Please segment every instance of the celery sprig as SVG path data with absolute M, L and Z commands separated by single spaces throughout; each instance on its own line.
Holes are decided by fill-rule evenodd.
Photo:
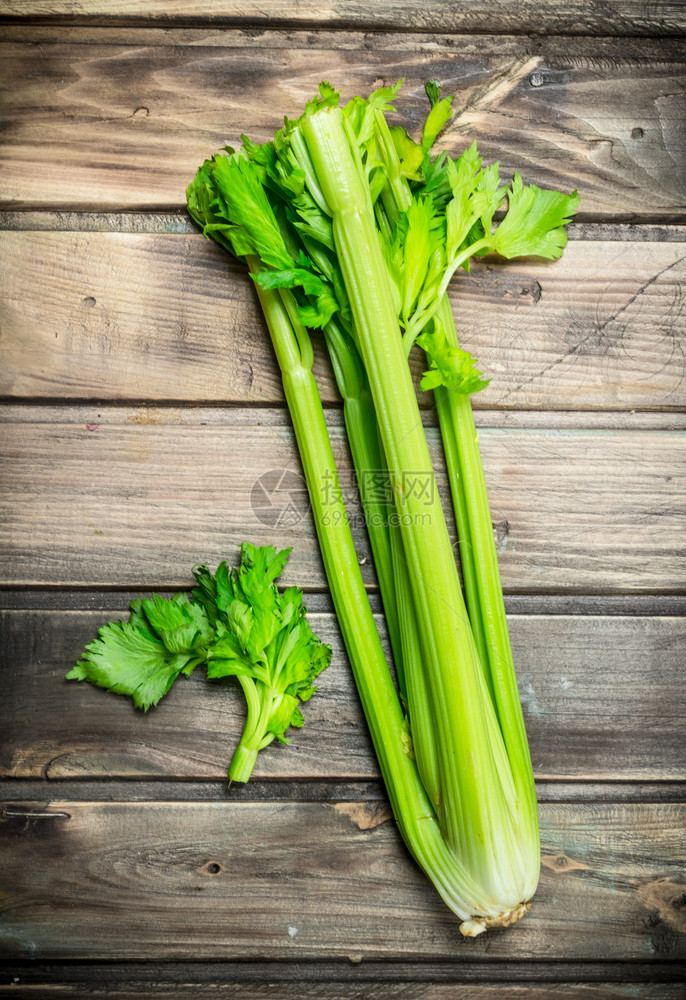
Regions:
M 243 690 L 248 710 L 243 733 L 230 765 L 229 778 L 246 783 L 260 752 L 276 738 L 283 743 L 291 742 L 285 734 L 291 726 L 299 728 L 304 722 L 299 706 L 315 693 L 314 680 L 330 661 L 331 649 L 314 635 L 307 620 L 301 590 L 292 586 L 280 594 L 275 584 L 286 563 L 291 549 L 276 552 L 273 546 L 258 547 L 246 542 L 241 547 L 241 566 L 233 569 L 223 561 L 214 574 L 204 565 L 193 569 L 197 585 L 191 596 L 181 593 L 165 599 L 157 595 L 132 602 L 129 620 L 109 623 L 99 629 L 97 638 L 89 643 L 66 679 L 86 681 L 113 692 L 131 697 L 136 707 L 147 711 L 164 697 L 181 674 L 188 676 L 204 662 L 210 679 L 236 676 Z

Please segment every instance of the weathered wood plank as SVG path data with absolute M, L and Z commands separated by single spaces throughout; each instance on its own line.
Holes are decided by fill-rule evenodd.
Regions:
M 9 398 L 120 399 L 272 403 L 283 401 L 279 375 L 257 300 L 246 272 L 200 235 L 0 231 L 0 247 L 5 293 L 0 309 L 0 393 Z M 493 382 L 474 399 L 477 407 L 517 406 L 591 408 L 677 407 L 686 405 L 686 361 L 679 335 L 684 305 L 680 290 L 686 278 L 686 243 L 605 242 L 601 240 L 571 243 L 560 262 L 476 262 L 471 273 L 453 282 L 451 297 L 465 347 L 478 357 Z M 318 351 L 317 375 L 325 402 L 339 399 L 323 350 Z M 418 350 L 413 368 L 417 377 L 425 366 Z M 424 405 L 431 405 L 433 395 L 419 392 Z
M 134 423 L 108 422 L 107 408 L 97 408 L 97 423 L 7 423 L 0 448 L 3 472 L 0 496 L 0 514 L 7 526 L 2 544 L 5 584 L 143 588 L 187 586 L 191 566 L 202 560 L 214 565 L 223 558 L 234 557 L 238 544 L 247 538 L 295 548 L 283 581 L 314 589 L 325 585 L 311 518 L 303 512 L 302 520 L 281 515 L 291 502 L 303 502 L 297 479 L 292 493 L 274 492 L 274 506 L 266 511 L 252 491 L 258 478 L 271 491 L 271 471 L 300 469 L 290 427 L 262 425 L 261 413 L 226 410 L 225 423 L 203 426 L 201 410 L 194 424 L 173 424 L 173 410 L 163 425 L 154 410 L 133 416 Z M 685 471 L 682 434 L 650 431 L 535 431 L 482 429 L 480 437 L 505 590 L 523 592 L 681 592 L 685 537 L 680 507 Z M 369 552 L 342 428 L 331 427 L 331 435 L 364 574 L 373 583 Z M 438 490 L 445 492 L 437 431 L 427 431 L 436 461 Z
M 683 56 L 666 39 L 649 50 L 643 42 L 635 50 L 611 48 L 608 54 L 594 55 L 594 40 L 568 40 L 563 44 L 484 36 L 352 35 L 346 32 L 267 32 L 264 37 L 234 29 L 189 46 L 186 35 L 163 34 L 150 46 L 131 29 L 120 29 L 118 40 L 79 43 L 79 29 L 53 29 L 54 41 L 35 46 L 9 42 L 2 47 L 0 63 L 9 95 L 4 111 L 5 138 L 1 160 L 3 203 L 6 207 L 165 209 L 183 204 L 185 187 L 206 155 L 245 132 L 262 141 L 302 106 L 323 77 L 344 88 L 345 96 L 404 75 L 407 81 L 401 107 L 404 120 L 416 129 L 426 106 L 422 82 L 436 76 L 455 97 L 456 114 L 441 144 L 454 152 L 476 137 L 485 158 L 500 160 L 505 177 L 517 169 L 536 184 L 581 190 L 585 217 L 676 221 L 685 219 L 683 163 L 686 134 L 683 124 Z
M 541 883 L 532 912 L 510 932 L 490 933 L 469 943 L 460 940 L 456 921 L 406 854 L 387 811 L 364 804 L 78 803 L 66 800 L 7 805 L 0 823 L 4 844 L 0 862 L 5 887 L 3 949 L 6 957 L 126 959 L 138 957 L 144 941 L 147 960 L 198 958 L 198 950 L 216 960 L 346 958 L 461 959 L 676 960 L 685 954 L 684 918 L 678 906 L 684 892 L 682 835 L 685 807 L 670 805 L 545 805 L 541 810 L 543 867 Z
M 201 4 L 187 0 L 115 0 L 1 0 L 0 17 L 37 20 L 53 23 L 68 19 L 71 23 L 161 23 L 165 24 L 212 23 L 274 27 L 297 26 L 308 30 L 317 27 L 402 31 L 489 32 L 508 34 L 616 35 L 661 36 L 685 33 L 686 27 L 683 6 L 676 0 L 659 0 L 649 6 L 639 0 L 622 0 L 609 7 L 601 0 L 542 0 L 535 9 L 520 0 L 494 0 L 493 4 L 476 6 L 466 0 L 454 0 L 449 6 L 439 0 L 428 0 L 420 6 L 411 0 L 364 3 L 339 0 L 322 5 L 311 0 L 294 4 L 291 0 L 261 0 L 259 4 L 238 0 L 205 0 Z
M 244 712 L 240 691 L 233 683 L 209 685 L 199 672 L 189 682 L 180 679 L 161 705 L 146 715 L 135 711 L 129 701 L 84 684 L 66 683 L 63 676 L 102 624 L 125 615 L 97 612 L 0 612 L 0 658 L 6 664 L 4 684 L 4 721 L 0 743 L 0 776 L 16 778 L 84 779 L 100 777 L 223 778 L 242 728 Z M 686 718 L 686 696 L 679 682 L 686 632 L 685 619 L 515 616 L 509 622 L 535 772 L 539 779 L 637 780 L 680 780 L 686 769 L 683 729 Z M 274 746 L 260 755 L 254 778 L 355 780 L 378 778 L 378 769 L 334 617 L 315 613 L 310 616 L 315 631 L 334 648 L 332 664 L 320 680 L 319 692 L 305 710 L 306 724 L 289 747 Z
M 194 1000 L 213 1000 L 217 997 L 229 997 L 233 1000 L 274 1000 L 278 990 L 279 1000 L 395 1000 L 455 1000 L 457 986 L 424 982 L 420 979 L 413 983 L 380 983 L 369 980 L 352 983 L 329 982 L 288 984 L 262 983 L 239 984 L 224 980 L 211 983 L 197 983 L 192 973 L 186 983 L 173 984 L 165 982 L 165 973 L 161 971 L 160 982 L 152 983 L 135 981 L 94 985 L 88 981 L 52 983 L 19 983 L 4 987 L 0 984 L 0 998 L 18 997 L 22 1000 L 45 1000 L 54 996 L 71 1000 L 128 1000 L 145 996 L 146 1000 L 185 1000 L 192 993 Z M 508 1000 L 635 1000 L 638 995 L 644 1000 L 683 1000 L 683 987 L 677 983 L 641 983 L 640 988 L 631 979 L 624 983 L 601 983 L 587 984 L 574 982 L 510 984 L 506 986 Z M 459 985 L 459 1000 L 503 1000 L 503 984 Z

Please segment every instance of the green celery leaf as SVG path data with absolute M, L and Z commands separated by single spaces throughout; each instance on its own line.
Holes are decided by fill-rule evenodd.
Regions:
M 430 102 L 431 108 L 433 108 L 441 99 L 440 95 L 441 93 L 441 89 L 440 85 L 436 79 L 432 79 L 425 82 L 425 92 Z
M 507 188 L 500 187 L 499 170 L 499 164 L 495 163 L 484 170 L 478 185 L 479 191 L 485 195 L 485 204 L 480 219 L 484 234 L 491 234 L 493 216 L 500 206 L 507 193 Z M 481 234 L 475 232 L 475 239 L 467 242 L 475 242 Z
M 416 143 L 402 127 L 392 125 L 389 129 L 401 167 L 401 173 L 410 179 L 419 179 L 419 172 L 426 154 L 422 146 Z
M 253 275 L 254 280 L 266 289 L 281 288 L 302 288 L 308 298 L 303 302 L 299 301 L 299 316 L 305 326 L 316 329 L 324 327 L 339 309 L 339 305 L 335 291 L 328 282 L 324 281 L 310 270 L 303 268 L 290 268 L 278 271 L 264 271 Z
M 291 742 L 284 734 L 291 725 L 297 728 L 303 727 L 304 719 L 298 707 L 298 698 L 283 692 L 276 700 L 273 710 L 269 716 L 266 726 L 267 732 L 271 733 L 277 737 L 284 744 Z
M 447 153 L 443 152 L 433 161 L 425 155 L 421 164 L 422 183 L 415 188 L 416 193 L 424 196 L 431 195 L 437 209 L 443 210 L 452 197 L 452 189 L 448 177 L 448 158 Z
M 397 96 L 404 82 L 404 76 L 394 84 L 388 87 L 381 87 L 371 93 L 367 99 L 366 103 L 372 108 L 379 111 L 383 114 L 389 111 L 395 111 L 395 109 L 389 102 L 394 100 Z
M 207 663 L 207 675 L 209 679 L 217 679 L 228 676 L 237 676 L 254 677 L 256 669 L 260 668 L 247 653 L 238 637 L 230 631 L 224 631 L 213 645 Z M 263 671 L 262 681 L 268 680 L 267 674 Z
M 430 151 L 437 137 L 452 115 L 452 107 L 453 97 L 440 99 L 440 86 L 436 80 L 430 80 L 424 85 L 431 104 L 431 109 L 424 124 L 421 147 L 426 154 Z
M 195 221 L 203 228 L 203 232 L 206 238 L 212 238 L 230 252 L 235 253 L 230 236 L 231 226 L 222 211 L 222 207 L 217 200 L 217 193 L 212 178 L 213 161 L 207 160 L 199 169 L 196 176 L 187 189 L 187 204 L 189 212 Z
M 344 115 L 352 129 L 353 133 L 362 152 L 367 151 L 374 140 L 377 129 L 377 114 L 384 114 L 389 111 L 395 110 L 389 102 L 395 99 L 405 78 L 401 78 L 396 84 L 389 87 L 382 87 L 371 93 L 367 99 L 357 96 L 353 97 L 343 110 Z
M 445 207 L 446 223 L 447 256 L 449 260 L 454 260 L 458 255 L 463 244 L 473 225 L 487 209 L 489 204 L 488 192 L 479 190 L 481 160 L 475 142 L 455 161 L 448 159 L 446 163 L 447 173 L 453 196 Z
M 87 665 L 84 660 L 80 660 L 65 676 L 67 680 L 75 680 L 80 681 L 88 679 L 88 674 Z
M 404 323 L 408 323 L 427 278 L 436 251 L 440 252 L 444 238 L 444 229 L 436 212 L 431 197 L 420 199 L 413 199 L 408 211 L 401 216 L 398 226 L 398 240 L 403 249 L 403 262 L 401 282 L 402 294 L 402 315 Z
M 170 652 L 161 640 L 153 638 L 130 623 L 116 622 L 105 625 L 98 630 L 98 638 L 87 646 L 80 661 L 67 675 L 67 679 L 85 680 L 116 693 L 131 696 L 136 706 L 146 711 L 166 694 L 180 672 L 189 673 L 205 658 L 203 650 L 197 649 L 175 652 Z
M 331 219 L 322 212 L 308 194 L 307 201 L 304 197 L 292 202 L 298 215 L 293 218 L 293 225 L 301 234 L 315 240 L 330 250 L 334 251 L 333 233 Z
M 226 205 L 226 214 L 232 223 L 231 238 L 239 238 L 242 255 L 253 252 L 269 267 L 280 269 L 291 266 L 292 260 L 287 250 L 277 221 L 260 180 L 259 171 L 245 153 L 231 156 L 216 155 L 213 161 L 212 180 L 219 195 Z
M 186 594 L 178 594 L 168 601 L 154 594 L 152 598 L 133 602 L 131 606 L 132 612 L 130 622 L 142 626 L 140 617 L 142 613 L 154 635 L 160 638 L 169 652 L 177 653 L 198 648 L 206 648 L 208 643 L 214 638 L 214 630 L 204 607 L 191 601 Z
M 230 566 L 224 561 L 218 565 L 215 575 L 211 573 L 207 566 L 196 566 L 193 571 L 197 584 L 192 593 L 193 600 L 203 606 L 210 622 L 214 627 L 219 622 L 226 623 L 226 613 L 229 606 L 234 597 L 234 592 Z
M 518 256 L 531 255 L 554 259 L 561 255 L 567 241 L 567 236 L 563 227 L 577 211 L 580 199 L 576 191 L 569 195 L 556 191 L 541 189 L 534 185 L 524 185 L 519 174 L 515 174 L 508 195 L 508 209 L 505 217 L 496 228 L 492 237 L 492 248 L 503 256 L 509 258 Z
M 248 699 L 248 722 L 240 745 L 244 751 L 236 780 L 247 780 L 257 752 L 276 737 L 285 743 L 288 726 L 302 726 L 303 718 L 298 706 L 316 691 L 313 680 L 330 662 L 331 650 L 311 632 L 299 588 L 289 587 L 281 595 L 275 583 L 283 570 L 291 550 L 278 551 L 272 546 L 259 547 L 247 542 L 241 546 L 241 566 L 235 570 L 222 561 L 214 574 L 205 566 L 194 567 L 196 585 L 191 598 L 180 592 L 167 600 L 157 595 L 132 602 L 130 621 L 109 623 L 98 630 L 98 637 L 87 646 L 78 662 L 66 675 L 69 680 L 86 681 L 119 694 L 130 695 L 136 707 L 146 710 L 161 700 L 180 673 L 190 674 L 198 664 L 206 662 L 209 679 L 238 676 Z
M 424 372 L 420 385 L 423 390 L 435 389 L 440 386 L 444 386 L 462 394 L 470 394 L 480 391 L 489 384 L 490 380 L 485 380 L 475 366 L 477 362 L 469 353 L 449 343 L 441 327 L 436 327 L 431 331 L 425 331 L 418 337 L 417 342 L 429 355 L 430 363 L 429 371 Z

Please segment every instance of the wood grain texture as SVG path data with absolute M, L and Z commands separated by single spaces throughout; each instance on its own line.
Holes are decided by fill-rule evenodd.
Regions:
M 674 960 L 685 955 L 684 917 L 678 906 L 684 890 L 682 833 L 685 809 L 676 805 L 543 805 L 541 811 L 543 874 L 532 912 L 509 933 L 497 932 L 466 943 L 459 938 L 458 923 L 405 853 L 386 807 L 350 802 L 330 805 L 299 803 L 242 804 L 220 803 L 83 803 L 60 801 L 9 804 L 2 812 L 0 868 L 5 886 L 3 949 L 5 957 L 126 959 L 139 956 L 143 945 L 147 960 L 197 958 L 199 951 L 216 959 L 265 957 L 295 961 L 319 958 L 473 959 Z
M 4 207 L 165 209 L 183 204 L 185 189 L 202 159 L 229 141 L 236 144 L 242 131 L 262 142 L 281 125 L 284 113 L 294 115 L 324 77 L 344 89 L 344 96 L 405 76 L 404 96 L 399 105 L 405 123 L 416 130 L 425 112 L 424 80 L 435 77 L 455 96 L 456 113 L 440 144 L 454 153 L 476 138 L 485 159 L 500 160 L 504 177 L 519 169 L 528 180 L 547 186 L 581 190 L 585 217 L 682 221 L 686 216 L 683 166 L 686 141 L 683 89 L 683 58 L 676 43 L 640 43 L 635 54 L 626 47 L 595 50 L 593 40 L 566 40 L 564 46 L 485 36 L 358 35 L 345 32 L 300 33 L 227 30 L 188 44 L 188 36 L 166 32 L 149 45 L 130 28 L 97 43 L 82 41 L 77 29 L 53 29 L 55 40 L 35 46 L 7 41 L 0 54 L 7 99 L 3 112 L 5 135 L 0 170 Z
M 167 411 L 165 424 L 154 410 L 133 411 L 132 422 L 110 424 L 105 407 L 96 409 L 98 423 L 9 423 L 4 429 L 0 453 L 3 470 L 0 498 L 0 514 L 6 526 L 2 547 L 5 585 L 38 585 L 130 587 L 188 586 L 190 568 L 200 560 L 215 566 L 222 558 L 233 558 L 240 542 L 248 538 L 295 548 L 282 582 L 318 589 L 326 584 L 309 514 L 295 524 L 281 513 L 288 507 L 283 492 L 274 492 L 274 509 L 267 511 L 250 502 L 256 480 L 276 469 L 299 470 L 291 428 L 263 424 L 260 411 L 225 410 L 224 423 L 203 425 L 202 409 L 191 415 L 195 423 L 174 423 L 173 411 Z M 525 592 L 680 592 L 683 586 L 683 520 L 684 434 L 651 431 L 481 430 L 480 439 L 505 590 Z M 374 583 L 370 558 L 342 428 L 330 428 L 359 556 L 367 582 Z M 427 431 L 437 468 L 436 487 L 446 495 L 436 429 Z M 287 499 L 301 501 L 296 489 Z
M 250 278 L 220 249 L 198 235 L 0 231 L 0 256 L 5 292 L 0 308 L 0 393 L 10 399 L 42 398 L 215 402 L 283 403 L 280 377 Z M 520 406 L 548 408 L 674 408 L 686 405 L 686 362 L 681 335 L 684 303 L 680 288 L 686 279 L 686 243 L 574 241 L 559 262 L 479 260 L 470 273 L 452 282 L 451 298 L 465 347 L 477 357 L 493 382 L 474 399 L 476 407 Z M 319 350 L 316 372 L 325 403 L 339 400 L 323 350 Z M 417 380 L 426 365 L 417 349 L 413 366 Z M 432 404 L 432 394 L 419 393 L 424 406 Z
M 286 984 L 280 982 L 240 984 L 232 982 L 197 983 L 191 972 L 186 983 L 164 983 L 165 973 L 160 973 L 161 982 L 152 983 L 133 980 L 114 984 L 23 982 L 0 988 L 0 999 L 17 997 L 21 1000 L 46 1000 L 53 997 L 68 1000 L 138 1000 L 142 996 L 149 1000 L 185 1000 L 190 996 L 195 1000 L 210 1000 L 227 997 L 231 1000 L 283 1000 L 456 1000 L 456 986 L 423 982 L 421 976 L 413 983 L 380 983 L 369 980 L 352 983 L 329 982 Z M 641 983 L 640 994 L 635 983 L 593 983 L 562 982 L 551 984 L 544 983 L 459 985 L 459 1000 L 502 1000 L 505 988 L 507 1000 L 635 1000 L 638 995 L 644 1000 L 683 1000 L 683 986 L 678 983 Z
M 683 34 L 686 30 L 683 6 L 676 0 L 659 0 L 650 4 L 637 0 L 621 0 L 610 7 L 601 0 L 544 0 L 533 7 L 521 0 L 495 0 L 489 5 L 478 6 L 466 0 L 454 0 L 448 6 L 440 0 L 428 0 L 420 6 L 411 0 L 386 0 L 367 3 L 332 0 L 323 4 L 308 0 L 262 0 L 258 3 L 241 0 L 217 0 L 194 3 L 189 0 L 87 0 L 1 0 L 0 17 L 44 20 L 52 23 L 64 19 L 79 23 L 218 23 L 230 25 L 321 27 L 388 29 L 397 31 L 488 32 L 517 34 L 614 35 L 653 36 Z
M 128 699 L 116 697 L 86 684 L 66 683 L 63 676 L 103 623 L 125 617 L 124 605 L 120 613 L 47 611 L 0 611 L 0 659 L 7 664 L 4 677 L 5 720 L 0 741 L 0 777 L 49 779 L 113 777 L 223 779 L 242 728 L 245 710 L 236 684 L 208 684 L 200 670 L 188 681 L 180 679 L 157 709 L 146 714 L 135 711 Z M 686 619 L 530 616 L 510 617 L 511 636 L 535 773 L 539 779 L 638 780 L 680 780 L 686 771 L 686 750 L 683 739 L 686 699 L 680 677 L 686 631 Z M 320 679 L 318 693 L 305 709 L 306 724 L 287 749 L 276 744 L 259 755 L 255 779 L 371 780 L 378 777 L 378 769 L 335 620 L 332 614 L 310 613 L 315 632 L 333 647 L 332 664 Z

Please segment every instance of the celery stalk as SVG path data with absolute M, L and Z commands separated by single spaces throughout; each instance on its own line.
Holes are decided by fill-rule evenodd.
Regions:
M 496 550 L 485 481 L 470 398 L 446 388 L 436 393 L 440 421 L 445 421 L 455 440 L 458 461 L 449 464 L 449 476 L 453 498 L 462 493 L 464 500 L 464 535 L 468 539 L 470 586 L 468 601 L 478 612 L 483 631 L 489 684 L 511 766 L 517 793 L 527 805 L 524 816 L 531 820 L 530 847 L 538 857 L 538 825 L 536 821 L 536 797 L 530 755 L 522 713 L 507 624 Z M 457 336 L 452 312 L 448 299 L 444 297 L 439 308 L 440 317 L 449 340 L 457 346 Z
M 293 322 L 292 313 L 283 302 L 289 294 L 266 290 L 256 286 L 280 369 L 309 493 L 324 564 L 334 604 L 362 704 L 396 821 L 408 848 L 446 902 L 464 920 L 463 933 L 473 935 L 502 920 L 502 902 L 476 881 L 445 841 L 413 760 L 407 752 L 402 712 L 383 653 L 363 583 L 344 505 L 337 490 L 324 497 L 321 484 L 338 478 L 319 394 L 312 374 L 306 331 Z M 504 918 L 506 923 L 516 919 L 527 908 L 514 904 Z M 260 270 L 260 262 L 253 256 L 245 257 L 253 274 Z
M 414 391 L 404 353 L 386 270 L 375 229 L 375 222 L 362 167 L 350 143 L 339 109 L 327 108 L 304 119 L 301 126 L 321 190 L 332 212 L 335 247 L 350 301 L 360 352 L 370 381 L 383 449 L 389 466 L 408 564 L 422 648 L 428 659 L 427 676 L 436 727 L 439 780 L 438 817 L 444 837 L 488 897 L 497 899 L 503 914 L 526 902 L 535 887 L 537 871 L 531 871 L 526 845 L 521 844 L 519 806 L 513 793 L 511 774 L 501 774 L 505 751 L 491 699 L 484 696 L 484 678 L 462 596 L 443 511 L 434 488 L 428 498 L 408 488 L 408 474 L 433 485 L 433 471 Z
M 395 157 L 379 97 L 362 104 L 376 116 L 390 168 L 385 176 L 374 165 L 372 144 L 361 157 L 357 139 L 369 134 L 370 117 L 354 119 L 331 107 L 333 90 L 324 84 L 297 126 L 291 122 L 270 146 L 248 144 L 241 154 L 206 162 L 189 192 L 189 208 L 209 236 L 249 262 L 277 355 L 311 499 L 324 564 L 358 689 L 398 826 L 410 850 L 462 922 L 462 933 L 474 935 L 489 926 L 510 924 L 527 909 L 538 878 L 537 816 L 531 769 L 507 639 L 495 550 L 489 557 L 485 540 L 491 525 L 480 466 L 472 418 L 449 391 L 438 392 L 439 416 L 461 538 L 466 609 L 404 349 L 398 319 L 398 285 L 392 288 L 376 225 L 389 246 L 399 219 L 414 197 Z M 416 763 L 412 760 L 402 710 L 374 627 L 336 478 L 325 422 L 312 372 L 312 348 L 303 323 L 323 329 L 344 403 L 346 426 L 356 469 L 388 468 L 398 525 L 389 524 L 370 538 L 407 705 Z M 403 317 L 408 347 L 426 323 L 440 324 L 451 344 L 457 342 L 447 301 L 422 300 L 410 315 L 405 284 Z M 533 194 L 513 181 L 513 199 L 520 209 L 499 243 L 505 253 L 523 244 L 517 221 L 525 217 Z M 460 208 L 452 207 L 449 262 L 454 269 L 469 249 L 460 245 Z M 542 251 L 553 253 L 560 242 L 558 229 Z M 362 490 L 362 503 L 368 517 L 376 502 Z M 407 243 L 421 259 L 421 232 Z M 334 485 L 326 501 L 321 490 L 325 480 Z M 403 270 L 401 281 L 417 281 L 411 270 Z M 540 206 L 551 199 L 540 192 Z
M 344 402 L 344 418 L 382 598 L 401 699 L 408 705 L 410 719 L 421 718 L 424 723 L 411 731 L 422 782 L 434 806 L 438 804 L 438 766 L 431 706 L 424 673 L 408 569 L 399 527 L 387 505 L 379 501 L 367 481 L 368 474 L 374 473 L 383 479 L 382 487 L 385 491 L 386 463 L 382 456 L 375 413 L 366 376 L 355 346 L 332 321 L 323 329 L 338 387 Z
M 388 504 L 378 498 L 370 477 L 384 472 L 375 414 L 366 375 L 355 346 L 334 320 L 330 321 L 323 331 L 339 391 L 343 400 L 343 409 L 347 435 L 356 475 L 376 572 L 383 603 L 385 619 L 394 659 L 399 689 L 402 695 L 404 691 L 403 657 L 388 520 Z
M 471 404 L 469 396 L 441 386 L 434 393 L 456 520 L 465 599 L 474 637 L 510 760 L 517 793 L 526 804 L 525 817 L 529 822 L 530 834 L 527 841 L 533 854 L 538 857 L 538 828 L 534 780 L 514 668 L 485 481 Z M 384 115 L 376 111 L 376 123 L 383 146 L 388 179 L 381 195 L 385 211 L 394 220 L 411 205 L 412 196 L 406 179 L 401 174 L 399 161 Z M 459 346 L 453 314 L 447 294 L 442 294 L 437 314 L 450 345 Z

